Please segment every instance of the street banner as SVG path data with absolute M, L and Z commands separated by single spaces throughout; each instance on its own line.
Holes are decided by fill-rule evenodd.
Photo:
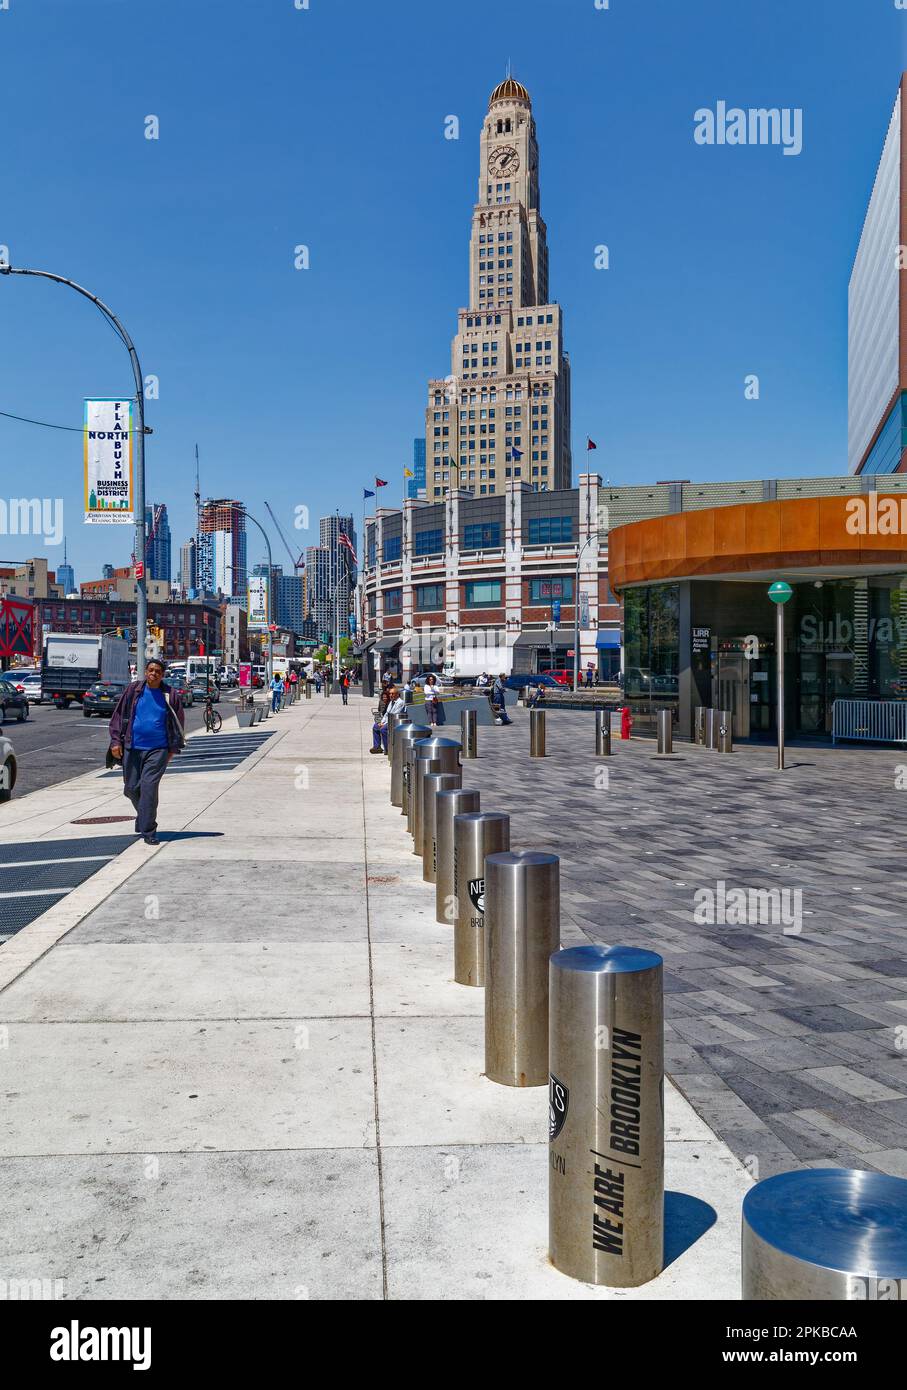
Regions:
M 122 524 L 134 523 L 133 464 L 133 432 L 134 402 L 130 400 L 85 400 L 84 429 L 84 502 L 86 523 Z
M 590 624 L 589 601 L 589 597 L 587 592 L 581 591 L 579 595 L 579 627 L 584 630 L 589 628 Z
M 268 576 L 263 575 L 249 577 L 247 589 L 247 630 L 263 630 L 267 631 L 269 627 Z
M 251 684 L 252 668 L 251 663 L 240 663 L 239 668 L 239 684 L 240 688 L 250 688 Z

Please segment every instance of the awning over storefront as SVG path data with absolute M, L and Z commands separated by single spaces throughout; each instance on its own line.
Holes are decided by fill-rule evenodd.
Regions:
M 392 651 L 400 645 L 402 641 L 402 634 L 393 634 L 381 638 L 375 644 L 374 651 L 387 653 Z
M 573 635 L 558 632 L 551 635 L 543 631 L 520 632 L 514 644 L 517 647 L 566 649 L 573 646 Z
M 621 645 L 621 634 L 620 629 L 606 629 L 598 631 L 596 639 L 596 649 L 619 649 Z

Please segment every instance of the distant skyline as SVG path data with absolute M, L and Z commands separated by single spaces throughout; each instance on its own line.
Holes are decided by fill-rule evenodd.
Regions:
M 456 309 L 468 302 L 468 246 L 482 117 L 508 63 L 533 96 L 554 298 L 563 306 L 572 373 L 574 478 L 586 465 L 585 436 L 596 439 L 593 467 L 613 483 L 847 473 L 846 287 L 901 70 L 907 65 L 907 12 L 837 0 L 730 7 L 722 0 L 595 9 L 591 0 L 501 0 L 493 8 L 465 0 L 453 12 L 418 2 L 252 6 L 236 0 L 158 1 L 153 10 L 112 0 L 47 0 L 37 7 L 14 1 L 0 16 L 0 121 L 8 136 L 0 169 L 0 243 L 13 263 L 64 273 L 100 295 L 125 322 L 159 394 L 147 401 L 147 503 L 167 504 L 175 553 L 194 528 L 195 444 L 199 445 L 202 496 L 239 497 L 270 531 L 275 562 L 290 564 L 263 505 L 269 501 L 294 549 L 318 544 L 318 518 L 350 511 L 361 530 L 363 489 L 387 477 L 380 502 L 398 505 L 423 421 L 425 379 L 447 373 Z M 130 391 L 127 353 L 90 305 L 62 286 L 0 276 L 0 410 L 79 429 L 83 399 Z M 0 418 L 1 495 L 62 497 L 69 559 L 80 583 L 130 559 L 131 528 L 82 524 L 81 437 Z M 789 148 L 719 143 L 733 108 L 788 111 Z M 63 546 L 0 533 L 0 561 L 45 554 L 52 569 L 63 562 Z M 264 558 L 251 528 L 248 568 Z M 759 400 L 745 398 L 747 377 L 759 377 Z

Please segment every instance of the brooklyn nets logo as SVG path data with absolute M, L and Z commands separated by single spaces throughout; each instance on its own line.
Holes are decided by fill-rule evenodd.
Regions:
M 485 877 L 469 880 L 468 887 L 469 897 L 477 913 L 484 915 L 485 889 Z
M 569 1089 L 560 1082 L 553 1074 L 549 1074 L 549 1142 L 553 1142 L 561 1132 L 566 1119 L 569 1103 Z

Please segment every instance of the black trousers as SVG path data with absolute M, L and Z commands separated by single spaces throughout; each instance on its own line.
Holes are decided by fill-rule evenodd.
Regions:
M 123 767 L 124 775 L 124 794 L 131 800 L 136 812 L 135 832 L 145 835 L 152 833 L 157 829 L 157 816 L 159 784 L 168 764 L 169 750 L 165 749 L 124 749 Z

